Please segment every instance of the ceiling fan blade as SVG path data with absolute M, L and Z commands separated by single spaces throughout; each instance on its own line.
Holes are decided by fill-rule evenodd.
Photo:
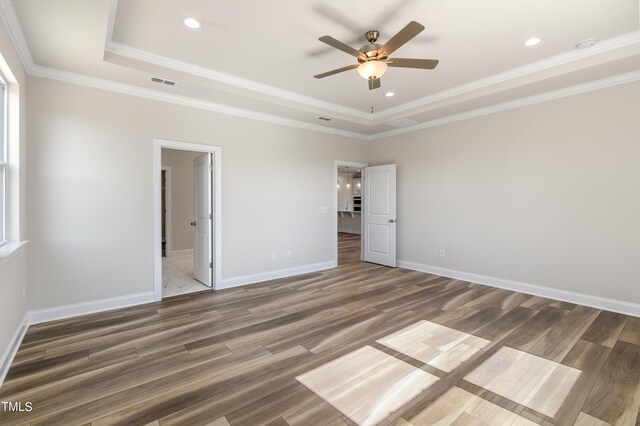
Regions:
M 326 35 L 319 38 L 319 40 L 333 47 L 351 55 L 357 57 L 361 56 L 363 52 L 361 52 L 350 46 L 349 46 L 344 43 L 330 36 Z
M 386 62 L 389 67 L 402 67 L 407 68 L 430 69 L 434 69 L 438 65 L 439 61 L 432 59 L 420 59 L 398 58 L 393 58 Z
M 373 90 L 381 87 L 381 83 L 380 78 L 370 78 L 368 81 L 369 90 Z
M 395 35 L 381 47 L 377 50 L 386 56 L 391 54 L 403 45 L 409 41 L 425 29 L 424 26 L 414 21 L 412 21 L 408 24 Z
M 314 78 L 319 79 L 343 72 L 357 68 L 360 65 L 356 64 L 355 64 L 347 66 L 320 74 L 314 76 Z

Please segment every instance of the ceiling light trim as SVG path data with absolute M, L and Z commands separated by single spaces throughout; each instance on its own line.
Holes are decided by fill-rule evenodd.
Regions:
M 621 74 L 589 82 L 563 88 L 539 94 L 481 108 L 428 121 L 414 126 L 406 127 L 378 133 L 370 136 L 370 140 L 377 140 L 443 125 L 496 113 L 528 106 L 571 96 L 587 93 L 593 91 L 629 83 L 640 81 L 640 70 L 627 73 Z
M 362 140 L 368 140 L 370 136 L 360 133 L 347 131 L 308 123 L 283 117 L 258 112 L 216 103 L 173 94 L 90 76 L 35 64 L 30 75 L 64 82 L 97 89 L 169 103 L 206 110 L 219 113 L 302 129 Z
M 188 28 L 192 30 L 198 30 L 202 28 L 203 24 L 199 19 L 189 16 L 182 18 L 182 23 Z
M 523 46 L 528 47 L 533 47 L 538 45 L 542 42 L 542 38 L 538 37 L 532 37 L 528 39 L 523 43 Z

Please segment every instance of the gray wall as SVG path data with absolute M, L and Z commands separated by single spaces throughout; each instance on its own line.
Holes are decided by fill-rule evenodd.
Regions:
M 168 149 L 162 149 L 162 165 L 171 167 L 171 218 L 171 223 L 166 225 L 171 227 L 171 251 L 194 249 L 195 228 L 190 226 L 190 222 L 195 221 L 195 203 L 194 170 L 193 164 L 194 158 L 204 154 L 197 152 Z
M 640 83 L 633 83 L 433 128 L 372 143 L 372 163 L 397 163 L 398 207 L 398 258 L 402 260 L 635 303 L 640 303 L 640 143 Z M 439 248 L 447 250 L 445 259 L 438 256 Z
M 334 160 L 366 161 L 369 153 L 368 142 L 291 128 L 33 77 L 29 86 L 30 109 L 29 172 L 30 225 L 33 239 L 29 267 L 32 271 L 31 281 L 35 288 L 31 308 L 39 309 L 152 291 L 153 259 L 152 140 L 160 138 L 222 146 L 222 273 L 224 279 L 329 261 L 333 259 L 332 234 L 334 216 L 331 212 L 335 185 Z M 271 260 L 271 251 L 279 253 L 277 260 Z M 327 213 L 319 213 L 319 206 L 327 206 Z M 288 259 L 285 254 L 290 248 L 295 255 Z

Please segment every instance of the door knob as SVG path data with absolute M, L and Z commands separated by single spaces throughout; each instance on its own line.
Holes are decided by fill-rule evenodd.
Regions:
M 396 220 L 394 219 L 389 219 L 389 223 L 396 223 Z

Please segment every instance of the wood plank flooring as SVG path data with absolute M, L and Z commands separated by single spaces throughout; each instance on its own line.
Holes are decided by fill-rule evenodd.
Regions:
M 336 269 L 233 289 L 180 296 L 145 305 L 30 327 L 0 391 L 0 401 L 32 403 L 30 412 L 11 412 L 0 407 L 0 425 L 309 425 L 533 425 L 639 425 L 640 404 L 640 319 L 614 313 L 417 272 L 364 263 L 359 261 L 359 235 L 339 234 L 340 258 Z

